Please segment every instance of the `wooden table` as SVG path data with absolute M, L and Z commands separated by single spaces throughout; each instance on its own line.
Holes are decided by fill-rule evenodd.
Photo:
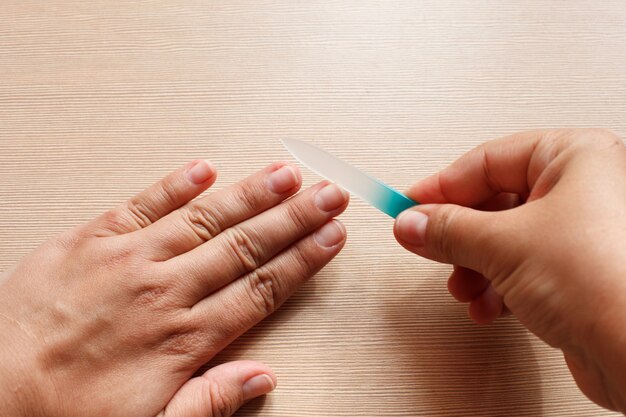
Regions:
M 0 9 L 0 269 L 5 269 L 49 236 L 88 219 L 130 196 L 193 157 L 210 157 L 220 168 L 219 189 L 276 160 L 290 158 L 278 140 L 285 136 L 314 142 L 402 189 L 414 181 L 441 168 L 478 143 L 513 131 L 550 126 L 599 126 L 626 135 L 626 5 L 623 0 L 581 1 L 411 1 L 270 0 L 256 1 L 139 1 L 3 0 Z M 511 317 L 481 328 L 468 321 L 465 306 L 455 303 L 445 290 L 449 267 L 412 257 L 393 241 L 391 220 L 356 199 L 343 217 L 350 235 L 346 250 L 275 315 L 255 328 L 216 358 L 216 362 L 237 358 L 256 358 L 274 366 L 280 385 L 274 393 L 241 409 L 239 416 L 502 416 L 610 416 L 580 395 L 558 352 L 542 344 Z M 319 179 L 305 170 L 307 185 Z

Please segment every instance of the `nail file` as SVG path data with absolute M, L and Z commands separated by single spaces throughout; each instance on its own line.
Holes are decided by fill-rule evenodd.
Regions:
M 294 139 L 283 139 L 282 143 L 295 158 L 310 169 L 325 178 L 339 185 L 395 219 L 403 211 L 418 204 L 418 203 L 382 182 L 312 144 Z

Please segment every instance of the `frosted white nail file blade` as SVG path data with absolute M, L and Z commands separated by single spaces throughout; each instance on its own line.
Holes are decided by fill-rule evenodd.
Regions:
M 403 211 L 418 204 L 418 203 L 373 177 L 312 144 L 294 139 L 283 139 L 282 143 L 293 156 L 303 164 L 323 177 L 339 185 L 395 219 Z

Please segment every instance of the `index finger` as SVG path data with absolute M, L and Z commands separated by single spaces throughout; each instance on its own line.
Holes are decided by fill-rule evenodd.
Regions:
M 548 161 L 542 160 L 536 160 L 538 143 L 543 140 L 549 131 L 545 130 L 538 130 L 519 133 L 485 143 L 471 150 L 445 169 L 413 185 L 407 192 L 408 196 L 421 203 L 451 203 L 466 206 L 473 206 L 483 203 L 494 196 L 503 192 L 507 193 L 528 194 L 539 173 Z

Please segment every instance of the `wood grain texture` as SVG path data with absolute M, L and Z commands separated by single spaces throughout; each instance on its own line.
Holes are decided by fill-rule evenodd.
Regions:
M 220 168 L 219 189 L 272 161 L 290 158 L 280 145 L 280 137 L 295 137 L 314 142 L 400 188 L 441 168 L 478 143 L 513 131 L 552 126 L 599 126 L 626 135 L 626 6 L 623 1 L 380 0 L 140 1 L 3 0 L 0 9 L 0 271 L 5 269 L 49 236 L 88 219 L 122 201 L 193 157 L 210 157 Z M 239 416 L 589 416 L 612 415 L 584 399 L 571 379 L 559 352 L 543 345 L 510 317 L 486 328 L 472 325 L 466 317 L 465 307 L 454 302 L 445 290 L 449 268 L 410 256 L 393 241 L 390 219 L 357 200 L 342 217 L 350 234 L 346 249 L 280 311 L 248 333 L 216 358 L 216 362 L 237 358 L 255 358 L 274 366 L 280 385 L 274 393 L 241 409 Z M 318 179 L 305 172 L 306 185 Z

